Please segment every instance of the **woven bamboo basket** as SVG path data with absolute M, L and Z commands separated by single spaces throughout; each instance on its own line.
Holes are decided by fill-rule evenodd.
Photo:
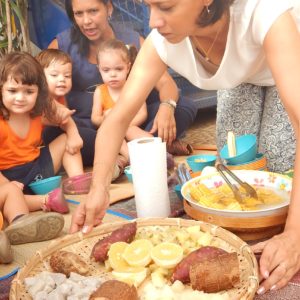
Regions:
M 106 272 L 104 266 L 90 259 L 91 251 L 94 245 L 99 239 L 131 221 L 123 221 L 125 222 L 106 223 L 96 228 L 90 233 L 86 235 L 79 233 L 68 235 L 59 239 L 52 241 L 46 248 L 39 251 L 32 257 L 18 273 L 12 283 L 10 294 L 10 299 L 14 300 L 27 299 L 32 299 L 25 289 L 24 282 L 25 278 L 34 276 L 43 271 L 51 271 L 49 260 L 54 251 L 61 250 L 71 251 L 81 256 L 89 265 L 91 271 L 89 275 L 100 276 L 106 278 L 111 278 L 111 274 Z M 179 228 L 200 225 L 201 230 L 211 234 L 218 240 L 220 247 L 229 252 L 237 252 L 239 260 L 241 283 L 235 288 L 227 291 L 231 299 L 253 299 L 258 286 L 258 269 L 256 259 L 248 244 L 247 244 L 235 235 L 228 231 L 220 227 L 200 221 L 188 220 L 169 218 L 151 218 L 147 219 L 137 219 L 138 229 L 145 230 L 151 226 L 174 226 Z

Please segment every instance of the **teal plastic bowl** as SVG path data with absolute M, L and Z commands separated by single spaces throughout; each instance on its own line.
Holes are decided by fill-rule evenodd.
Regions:
M 128 166 L 126 168 L 125 166 L 124 172 L 129 182 L 130 182 L 134 181 L 132 179 L 131 167 L 129 166 Z
M 225 160 L 228 164 L 232 165 L 236 165 L 246 163 L 255 159 L 256 158 L 257 150 L 257 139 L 255 135 L 250 134 L 248 135 L 244 135 L 236 137 L 236 149 L 237 155 L 232 157 L 229 157 L 228 151 L 228 147 L 227 143 L 221 150 L 220 153 L 220 157 Z
M 216 158 L 218 158 L 214 155 L 198 154 L 200 155 L 196 155 L 190 156 L 186 159 L 189 166 L 192 170 L 194 172 L 202 171 L 203 168 L 207 166 L 214 166 L 216 161 Z
M 180 200 L 183 200 L 183 197 L 181 193 L 181 189 L 182 185 L 178 184 L 175 186 L 173 187 L 175 188 L 173 188 L 177 196 Z
M 28 185 L 35 194 L 43 195 L 48 193 L 57 188 L 60 187 L 61 183 L 62 176 L 54 176 L 48 178 L 33 182 L 32 182 Z

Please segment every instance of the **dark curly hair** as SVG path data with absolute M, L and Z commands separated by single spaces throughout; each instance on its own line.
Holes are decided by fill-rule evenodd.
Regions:
M 65 9 L 68 16 L 73 25 L 71 29 L 71 38 L 72 42 L 78 45 L 78 47 L 79 53 L 85 56 L 88 54 L 89 46 L 89 40 L 83 35 L 75 21 L 74 16 L 72 2 L 72 0 L 65 0 Z M 111 0 L 97 0 L 105 5 L 109 3 L 113 4 Z
M 4 84 L 11 76 L 16 82 L 28 85 L 37 85 L 38 89 L 38 93 L 35 105 L 33 109 L 30 113 L 31 118 L 43 115 L 50 120 L 53 120 L 53 116 L 55 113 L 55 108 L 51 99 L 49 98 L 47 81 L 46 80 L 43 69 L 37 60 L 28 53 L 24 52 L 14 52 L 7 54 L 1 59 L 0 64 L 0 115 L 4 117 L 5 119 L 9 119 L 9 112 L 3 104 L 2 93 L 2 89 Z
M 214 24 L 216 22 L 223 16 L 223 14 L 227 12 L 235 0 L 213 0 L 211 4 L 208 6 L 209 12 L 208 12 L 206 8 L 201 12 L 198 18 L 197 23 L 199 26 L 203 27 Z

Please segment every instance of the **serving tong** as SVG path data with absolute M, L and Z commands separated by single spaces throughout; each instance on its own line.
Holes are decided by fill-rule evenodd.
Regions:
M 232 191 L 236 200 L 239 202 L 243 202 L 243 198 L 241 193 L 238 187 L 234 184 L 230 182 L 230 181 L 227 177 L 226 173 L 232 178 L 246 191 L 247 195 L 256 199 L 258 199 L 258 196 L 256 190 L 250 185 L 246 182 L 243 181 L 226 167 L 226 166 L 220 163 L 215 166 L 220 174 Z
M 191 179 L 191 176 L 185 164 L 184 163 L 180 163 L 177 168 L 176 170 L 176 174 L 179 180 L 179 183 L 182 185 L 186 182 Z

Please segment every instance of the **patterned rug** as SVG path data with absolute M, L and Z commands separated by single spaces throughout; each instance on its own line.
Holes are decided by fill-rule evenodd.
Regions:
M 186 133 L 183 140 L 191 144 L 207 144 L 216 145 L 216 108 L 212 108 L 202 109 L 198 110 L 196 119 L 190 129 Z

